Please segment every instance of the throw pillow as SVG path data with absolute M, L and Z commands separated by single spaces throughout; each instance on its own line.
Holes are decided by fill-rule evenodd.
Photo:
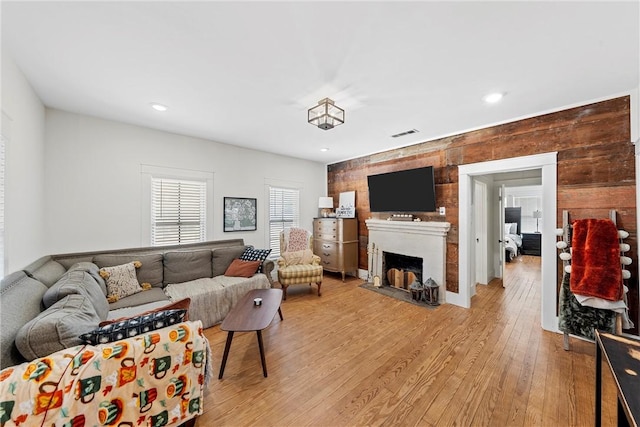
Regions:
M 135 269 L 141 266 L 140 261 L 135 261 L 129 263 L 111 267 L 104 267 L 100 269 L 100 276 L 105 279 L 107 290 L 107 299 L 110 303 L 152 287 L 149 283 L 145 283 L 141 286 L 138 282 Z
M 186 310 L 187 313 L 185 314 L 184 321 L 188 321 L 188 310 L 190 305 L 191 299 L 189 298 L 185 298 L 178 301 L 159 307 L 155 309 L 146 311 L 135 316 L 118 318 L 116 319 L 106 320 L 99 323 L 99 326 L 104 326 L 112 323 L 116 323 L 131 319 L 132 318 L 138 317 L 158 312 L 171 310 L 180 309 Z
M 239 259 L 234 259 L 230 265 L 225 272 L 224 275 L 230 277 L 243 277 L 248 278 L 253 276 L 258 270 L 261 264 L 261 261 L 246 261 Z
M 240 257 L 240 260 L 249 261 L 260 261 L 260 265 L 258 268 L 257 273 L 262 273 L 262 264 L 267 257 L 271 251 L 271 249 L 256 249 L 252 247 L 247 247 L 243 253 Z
M 285 252 L 281 254 L 285 261 L 286 265 L 294 265 L 311 264 L 313 259 L 313 253 L 311 249 L 305 249 L 305 250 L 290 252 Z
M 170 310 L 158 312 L 154 312 L 149 314 L 128 319 L 116 323 L 112 323 L 98 328 L 90 332 L 80 335 L 80 339 L 85 343 L 95 345 L 118 341 L 127 338 L 136 336 L 151 331 L 182 322 L 186 314 L 186 310 L 182 309 L 180 310 Z

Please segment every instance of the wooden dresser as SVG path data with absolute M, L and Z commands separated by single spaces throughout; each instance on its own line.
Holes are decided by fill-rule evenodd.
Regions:
M 315 218 L 313 228 L 314 240 L 313 244 L 314 254 L 320 256 L 322 265 L 324 270 L 332 272 L 340 272 L 344 281 L 346 272 L 352 272 L 357 278 L 358 262 L 358 224 L 356 218 Z

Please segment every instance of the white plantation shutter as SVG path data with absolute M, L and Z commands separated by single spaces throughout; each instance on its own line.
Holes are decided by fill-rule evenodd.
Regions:
M 269 231 L 271 254 L 272 258 L 280 256 L 280 233 L 286 228 L 295 227 L 299 227 L 299 190 L 286 188 L 270 187 L 269 210 Z
M 151 205 L 151 242 L 153 246 L 193 243 L 205 241 L 206 236 L 206 181 L 193 181 L 162 178 L 151 178 L 151 185 L 152 200 Z

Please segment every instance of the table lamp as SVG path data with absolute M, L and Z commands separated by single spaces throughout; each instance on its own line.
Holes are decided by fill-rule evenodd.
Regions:
M 539 210 L 535 210 L 533 213 L 533 217 L 536 218 L 536 233 L 540 233 L 539 230 L 539 219 L 542 218 L 542 212 Z
M 333 197 L 320 197 L 319 200 L 318 206 L 321 210 L 321 216 L 327 218 L 332 211 L 333 209 Z

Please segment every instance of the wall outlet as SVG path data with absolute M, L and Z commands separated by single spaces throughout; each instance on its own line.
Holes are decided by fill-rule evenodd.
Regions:
M 439 215 L 444 216 L 446 214 L 446 210 L 445 207 L 439 207 Z

